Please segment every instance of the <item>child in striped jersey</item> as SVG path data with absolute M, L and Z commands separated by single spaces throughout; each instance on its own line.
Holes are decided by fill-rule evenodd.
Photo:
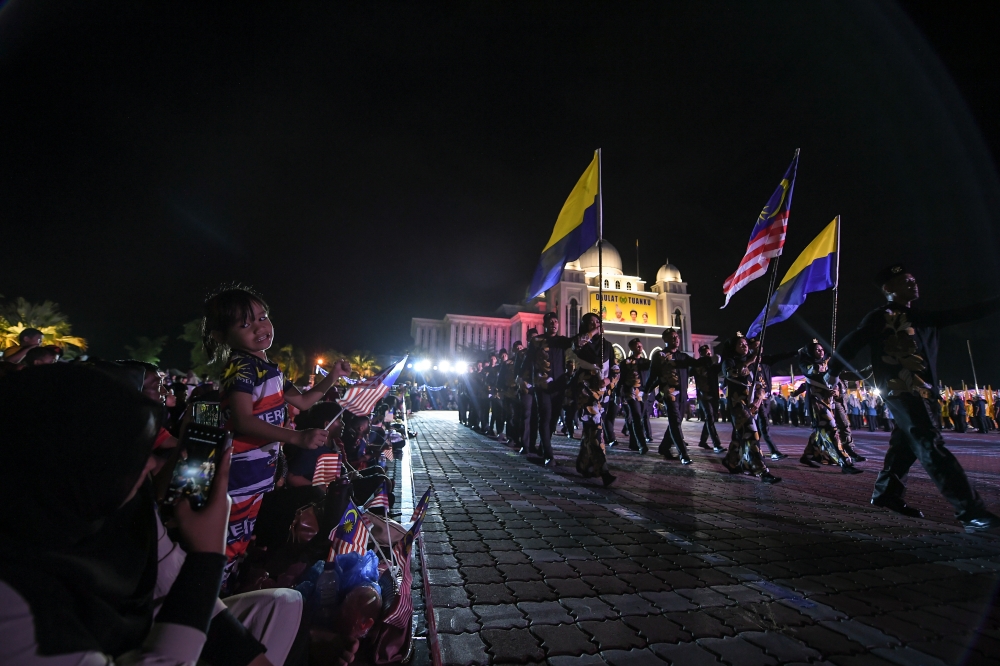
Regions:
M 321 429 L 296 430 L 284 427 L 286 402 L 302 410 L 308 409 L 320 400 L 339 378 L 351 374 L 351 365 L 343 359 L 331 369 L 329 375 L 304 394 L 286 380 L 277 365 L 268 361 L 266 353 L 272 344 L 274 332 L 267 305 L 260 296 L 248 288 L 233 286 L 223 288 L 206 299 L 202 331 L 205 348 L 213 359 L 224 362 L 220 405 L 225 428 L 233 433 L 233 452 L 229 483 L 232 506 L 227 537 L 227 563 L 224 581 L 230 576 L 238 560 L 248 547 L 263 496 L 274 488 L 276 463 L 282 443 L 311 450 L 326 444 L 329 433 Z

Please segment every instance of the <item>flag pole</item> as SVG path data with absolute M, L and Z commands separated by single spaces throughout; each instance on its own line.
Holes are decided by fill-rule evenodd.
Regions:
M 780 254 L 774 258 L 772 272 L 769 283 L 768 294 L 765 307 L 759 343 L 757 347 L 757 359 L 755 363 L 753 377 L 750 389 L 750 400 L 751 404 L 754 402 L 755 394 L 764 346 L 765 335 L 767 328 L 771 300 L 773 296 L 780 258 Z M 768 393 L 770 393 L 770 387 L 768 387 Z
M 838 298 L 839 284 L 839 262 L 841 249 L 840 241 L 841 218 L 839 214 L 836 218 L 836 253 L 835 276 L 835 281 L 833 289 L 833 302 L 832 325 L 831 338 L 830 342 L 831 346 L 831 351 L 835 351 L 836 347 L 837 319 Z
M 597 148 L 598 170 L 598 206 L 597 210 L 598 232 L 599 284 L 599 300 L 598 311 L 600 338 L 600 362 L 599 366 L 603 374 L 604 354 L 603 307 L 604 309 L 603 294 L 603 201 L 602 176 L 602 160 L 601 149 Z
M 969 355 L 971 368 L 973 373 L 975 390 L 978 395 L 979 390 L 978 385 L 978 381 L 976 375 L 973 358 L 971 350 L 971 345 L 969 340 L 967 338 L 967 347 Z

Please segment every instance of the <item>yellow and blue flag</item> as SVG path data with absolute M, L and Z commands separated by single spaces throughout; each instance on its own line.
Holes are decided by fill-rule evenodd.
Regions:
M 839 246 L 839 215 L 809 244 L 797 258 L 784 277 L 772 296 L 769 306 L 768 325 L 783 321 L 790 317 L 805 300 L 808 294 L 836 287 Z M 765 312 L 762 311 L 748 330 L 748 336 L 753 337 L 760 333 Z
M 600 204 L 599 156 L 595 150 L 594 158 L 571 192 L 561 210 L 548 243 L 543 249 L 539 263 L 527 292 L 526 300 L 531 300 L 559 282 L 565 264 L 575 260 L 597 243 L 599 236 L 599 218 L 598 211 Z

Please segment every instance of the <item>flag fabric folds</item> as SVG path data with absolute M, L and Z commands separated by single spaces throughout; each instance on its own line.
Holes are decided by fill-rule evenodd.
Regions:
M 415 521 L 425 513 L 429 500 L 432 489 L 429 487 L 424 494 L 415 507 L 410 521 Z
M 728 304 L 732 296 L 750 282 L 766 273 L 770 259 L 781 254 L 786 232 L 799 156 L 797 149 L 795 155 L 781 182 L 761 212 L 751 234 L 745 254 L 735 272 L 724 281 L 724 290 L 726 301 L 723 308 Z
M 367 551 L 367 543 L 370 530 L 361 518 L 361 512 L 352 500 L 348 500 L 348 504 L 338 526 L 333 531 L 330 536 L 331 545 L 330 560 L 336 555 L 344 554 L 353 552 L 362 555 Z
M 341 476 L 342 466 L 339 453 L 324 453 L 319 456 L 317 460 L 312 482 L 312 486 L 327 486 Z
M 769 303 L 768 326 L 788 319 L 805 300 L 808 294 L 837 287 L 837 259 L 839 236 L 838 231 L 839 217 L 833 220 L 803 251 L 794 262 L 775 291 Z M 753 337 L 761 332 L 765 311 L 761 311 L 748 331 L 748 336 Z
M 402 577 L 399 595 L 395 608 L 384 618 L 383 622 L 404 630 L 412 620 L 413 607 L 412 600 L 412 564 L 408 558 L 408 553 L 404 553 L 404 547 L 402 543 L 392 545 L 398 562 L 401 562 Z
M 539 263 L 527 292 L 526 300 L 531 300 L 559 282 L 565 264 L 575 260 L 597 243 L 599 236 L 599 158 L 596 150 L 593 160 L 579 180 L 562 207 L 549 240 L 543 249 Z
M 387 510 L 389 509 L 389 498 L 386 489 L 386 483 L 384 480 L 376 492 L 370 500 L 366 503 L 364 507 L 366 511 L 377 508 L 381 508 Z
M 340 405 L 356 416 L 369 416 L 379 401 L 388 394 L 389 390 L 397 379 L 405 364 L 406 356 L 399 362 L 383 371 L 375 377 L 361 381 L 347 389 L 343 398 L 338 401 Z

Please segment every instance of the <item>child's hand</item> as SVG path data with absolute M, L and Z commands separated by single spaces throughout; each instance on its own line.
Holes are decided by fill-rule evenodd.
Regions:
M 325 445 L 329 438 L 329 431 L 321 429 L 306 429 L 308 430 L 298 431 L 298 437 L 296 442 L 290 442 L 294 445 L 306 449 L 315 449 Z
M 340 359 L 334 366 L 331 373 L 340 377 L 346 377 L 350 375 L 352 371 L 352 367 L 350 363 L 347 359 Z

